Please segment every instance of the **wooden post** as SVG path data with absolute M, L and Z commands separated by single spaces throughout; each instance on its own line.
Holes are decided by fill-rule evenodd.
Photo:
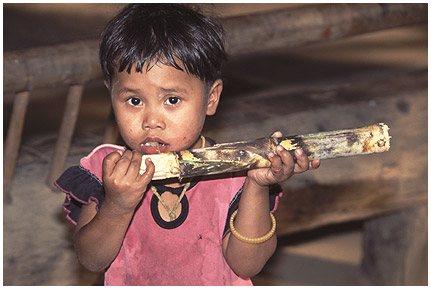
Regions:
M 56 145 L 54 152 L 50 171 L 49 176 L 47 181 L 49 186 L 54 189 L 53 183 L 60 175 L 64 167 L 72 139 L 73 134 L 78 115 L 81 100 L 83 91 L 83 85 L 72 85 L 69 89 L 66 106 Z
M 13 109 L 12 114 L 5 145 L 4 156 L 3 171 L 4 169 L 3 184 L 3 201 L 6 203 L 10 203 L 11 201 L 10 193 L 11 185 L 15 169 L 18 156 L 24 124 L 25 116 L 29 101 L 29 92 L 25 91 L 16 94 L 14 101 Z
M 386 286 L 384 285 L 397 286 L 405 285 L 414 286 L 422 286 L 427 285 L 427 246 L 428 242 L 427 238 L 428 234 L 427 229 L 427 203 L 421 206 L 417 206 L 411 209 L 398 212 L 388 215 L 382 216 L 367 220 L 364 224 L 363 247 L 363 257 L 361 268 L 371 285 Z

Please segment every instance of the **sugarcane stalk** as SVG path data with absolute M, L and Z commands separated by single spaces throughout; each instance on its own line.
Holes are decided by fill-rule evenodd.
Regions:
M 390 138 L 387 125 L 380 123 L 365 127 L 283 137 L 278 138 L 274 137 L 228 143 L 217 144 L 211 147 L 150 155 L 150 157 L 155 165 L 155 173 L 152 180 L 175 178 L 183 179 L 198 176 L 234 172 L 251 169 L 268 167 L 272 164 L 268 159 L 268 154 L 275 151 L 277 145 L 281 145 L 294 156 L 294 150 L 301 148 L 310 160 L 319 159 L 326 159 L 385 152 L 390 149 Z M 145 171 L 145 160 L 148 156 L 144 155 L 142 159 L 140 174 Z

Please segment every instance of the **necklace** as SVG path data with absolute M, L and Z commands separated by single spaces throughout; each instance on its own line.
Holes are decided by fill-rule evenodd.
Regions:
M 156 187 L 151 185 L 151 189 L 153 193 L 159 200 L 163 207 L 167 212 L 171 221 L 174 221 L 177 217 L 175 213 L 185 194 L 185 193 L 190 186 L 190 182 L 189 182 L 184 185 L 182 192 L 171 210 L 169 207 L 162 198 L 160 194 L 158 192 Z M 201 135 L 202 145 L 201 147 L 204 148 L 206 142 L 205 137 Z
M 186 183 L 184 186 L 184 187 L 180 196 L 172 209 L 172 211 L 169 207 L 164 201 L 161 197 L 157 190 L 154 186 L 151 186 L 151 188 L 152 192 L 156 195 L 159 200 L 164 208 L 168 213 L 170 220 L 171 221 L 175 220 L 177 217 L 175 213 L 185 193 L 190 186 L 190 183 Z

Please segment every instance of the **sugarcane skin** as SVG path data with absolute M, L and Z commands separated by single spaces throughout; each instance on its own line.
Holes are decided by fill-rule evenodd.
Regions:
M 257 140 L 237 142 L 233 143 L 219 144 L 212 147 L 179 152 L 178 157 L 181 177 L 186 178 L 201 175 L 208 175 L 228 172 L 232 172 L 261 167 L 270 167 L 270 162 L 267 155 L 274 150 L 272 143 L 269 138 L 261 138 Z
M 276 153 L 276 146 L 281 145 L 294 156 L 294 152 L 297 148 L 301 148 L 310 160 L 317 159 L 324 159 L 389 151 L 390 145 L 390 138 L 387 125 L 381 123 L 361 128 L 350 129 L 277 138 L 263 138 L 255 140 L 221 144 L 206 148 L 167 153 L 151 156 L 156 168 L 154 179 L 162 179 L 174 177 L 182 178 L 231 172 L 255 168 L 268 167 L 271 165 L 267 155 L 272 152 Z M 140 174 L 145 171 L 145 163 L 143 158 Z
M 354 129 L 339 130 L 292 136 L 282 138 L 274 139 L 274 144 L 279 144 L 292 153 L 296 148 L 301 148 L 310 160 L 319 159 L 325 159 L 356 155 L 383 152 L 387 151 L 390 147 L 388 130 L 388 126 L 382 123 Z
M 289 138 L 287 139 L 282 140 L 279 144 L 285 148 L 285 149 L 289 151 L 294 150 L 298 148 L 300 148 L 297 142 L 297 139 L 294 138 L 292 139 Z

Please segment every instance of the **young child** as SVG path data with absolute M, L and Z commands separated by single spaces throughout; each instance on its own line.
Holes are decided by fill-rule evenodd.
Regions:
M 96 148 L 76 166 L 65 171 L 55 184 L 67 194 L 64 206 L 70 220 L 75 224 L 74 245 L 80 263 L 91 271 L 105 271 L 105 285 L 252 285 L 250 278 L 258 273 L 276 249 L 275 220 L 269 211 L 275 210 L 277 198 L 269 194 L 270 186 L 286 180 L 294 174 L 318 167 L 319 161 L 310 162 L 301 150 L 295 151 L 296 163 L 289 152 L 279 146 L 269 157 L 271 168 L 250 170 L 243 177 L 205 178 L 194 179 L 187 183 L 163 183 L 151 182 L 155 169 L 150 157 L 153 153 L 185 150 L 213 145 L 213 141 L 200 135 L 206 116 L 216 112 L 223 86 L 220 76 L 222 64 L 226 57 L 223 45 L 223 29 L 215 19 L 204 16 L 181 4 L 131 4 L 109 23 L 103 34 L 100 49 L 100 60 L 105 76 L 105 83 L 111 95 L 112 104 L 120 133 L 127 146 L 105 144 Z M 139 173 L 143 154 L 147 170 L 143 174 Z

